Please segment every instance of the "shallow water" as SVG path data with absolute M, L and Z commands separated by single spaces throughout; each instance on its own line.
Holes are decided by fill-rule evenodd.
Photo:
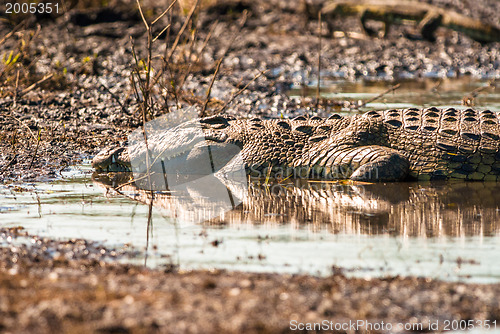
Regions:
M 463 108 L 462 103 L 463 98 L 470 95 L 475 90 L 486 85 L 486 82 L 468 77 L 463 77 L 459 79 L 427 79 L 419 81 L 401 81 L 399 88 L 392 92 L 385 94 L 379 98 L 367 104 L 362 110 L 401 108 L 429 106 L 444 107 L 459 107 Z M 321 80 L 321 97 L 335 101 L 349 101 L 353 102 L 369 100 L 378 96 L 395 84 L 385 81 L 378 81 L 368 82 L 364 81 L 352 82 L 347 82 L 324 76 Z M 489 109 L 493 111 L 500 111 L 500 90 L 490 88 L 479 91 L 474 101 L 475 107 L 482 109 Z M 290 96 L 315 96 L 317 82 L 312 82 L 310 86 L 294 86 L 290 92 Z M 348 109 L 342 108 L 337 111 L 349 111 Z
M 220 210 L 220 205 L 202 193 L 188 190 L 189 195 L 155 192 L 152 210 L 152 227 L 148 239 L 147 220 L 151 195 L 130 185 L 123 186 L 119 194 L 106 188 L 129 179 L 123 178 L 91 180 L 89 164 L 63 172 L 64 178 L 59 182 L 0 186 L 0 221 L 2 227 L 23 226 L 31 234 L 63 239 L 80 238 L 99 241 L 108 246 L 130 245 L 141 251 L 140 256 L 122 260 L 154 266 L 173 263 L 185 268 L 223 268 L 238 270 L 315 274 L 324 275 L 340 271 L 352 276 L 371 277 L 390 275 L 412 275 L 471 282 L 500 282 L 500 269 L 497 257 L 500 252 L 500 183 L 396 183 L 383 185 L 303 182 L 280 184 L 262 184 L 264 180 L 253 180 L 247 192 L 227 183 L 228 192 L 243 202 L 232 211 Z M 459 106 L 463 95 L 484 84 L 476 81 L 445 81 L 436 88 L 436 82 L 405 83 L 397 91 L 369 104 L 367 108 L 390 108 L 402 106 L 425 105 Z M 324 96 L 339 99 L 366 99 L 377 95 L 391 85 L 377 83 L 369 84 L 329 82 L 330 92 L 323 90 Z M 500 111 L 500 94 L 488 91 L 476 98 L 477 108 Z
M 172 202 L 177 197 L 156 192 L 153 210 L 153 225 L 149 241 L 147 265 L 152 266 L 170 263 L 180 264 L 182 268 L 224 268 L 240 270 L 319 274 L 326 275 L 343 267 L 347 275 L 370 277 L 385 275 L 412 275 L 478 282 L 500 282 L 500 269 L 497 265 L 497 255 L 500 250 L 500 210 L 496 203 L 500 203 L 500 185 L 484 183 L 405 183 L 382 185 L 351 185 L 339 183 L 315 183 L 261 184 L 256 180 L 250 184 L 248 195 L 239 206 L 220 217 L 199 223 L 188 220 L 178 209 L 174 218 Z M 107 179 L 92 182 L 88 174 L 84 177 L 78 177 L 48 184 L 41 183 L 25 186 L 24 190 L 4 186 L 0 192 L 2 226 L 24 226 L 30 234 L 66 239 L 81 238 L 100 241 L 109 246 L 131 245 L 143 251 L 140 257 L 127 260 L 141 264 L 145 260 L 148 206 L 127 197 L 133 197 L 144 202 L 149 200 L 148 193 L 137 189 L 130 185 L 121 188 L 122 195 L 106 191 Z M 206 204 L 207 211 L 213 207 Z

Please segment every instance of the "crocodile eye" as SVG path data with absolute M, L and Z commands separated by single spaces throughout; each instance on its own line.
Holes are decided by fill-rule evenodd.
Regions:
M 232 119 L 230 117 L 226 117 L 219 115 L 214 115 L 216 116 L 212 116 L 200 119 L 199 122 L 203 124 L 208 124 L 212 125 L 223 124 L 227 126 L 229 125 L 228 121 Z

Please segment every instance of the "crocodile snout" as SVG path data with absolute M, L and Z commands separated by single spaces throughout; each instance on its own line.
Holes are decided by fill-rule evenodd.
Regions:
M 92 167 L 96 169 L 97 172 L 124 172 L 131 171 L 130 159 L 128 155 L 127 149 L 123 147 L 109 149 L 109 148 L 103 150 L 93 158 Z

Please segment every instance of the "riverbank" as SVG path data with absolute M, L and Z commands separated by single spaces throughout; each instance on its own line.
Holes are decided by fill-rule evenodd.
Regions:
M 360 333 L 366 333 L 370 326 L 386 326 L 370 333 L 386 332 L 390 323 L 396 331 L 401 325 L 419 331 L 435 331 L 436 323 L 442 331 L 447 324 L 450 329 L 454 321 L 474 319 L 475 328 L 500 322 L 500 285 L 452 283 L 422 278 L 391 277 L 371 280 L 344 277 L 340 268 L 332 268 L 333 275 L 326 277 L 299 275 L 250 273 L 213 270 L 182 271 L 172 265 L 154 270 L 139 266 L 117 263 L 131 250 L 109 249 L 81 240 L 62 242 L 29 236 L 20 229 L 0 229 L 0 270 L 0 328 L 3 332 L 16 333 L 35 331 L 39 333 L 66 332 L 133 333 L 169 332 L 242 333 L 267 333 L 286 332 L 319 323 L 334 328 L 361 320 L 366 322 L 357 324 Z M 34 247 L 14 246 L 17 238 L 32 238 Z M 336 332 L 355 332 L 350 329 L 341 328 Z

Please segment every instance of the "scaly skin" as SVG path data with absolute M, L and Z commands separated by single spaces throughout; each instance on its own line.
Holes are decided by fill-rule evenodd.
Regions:
M 201 124 L 206 140 L 193 146 L 185 145 L 180 131 L 175 129 L 167 130 L 154 138 L 148 139 L 151 151 L 160 151 L 168 147 L 176 147 L 176 157 L 171 160 L 179 174 L 198 173 L 201 161 L 197 152 L 210 146 L 215 171 L 230 168 L 229 159 L 236 154 L 233 149 L 228 155 L 226 147 L 239 147 L 247 172 L 254 176 L 274 175 L 279 178 L 349 179 L 360 181 L 396 181 L 412 179 L 424 180 L 435 179 L 453 179 L 495 181 L 500 180 L 500 132 L 498 114 L 488 111 L 446 109 L 442 110 L 433 107 L 425 109 L 412 108 L 403 110 L 371 111 L 363 114 L 346 117 L 334 115 L 327 119 L 299 117 L 292 120 L 239 120 L 226 116 L 220 115 L 187 122 L 183 131 L 188 134 L 190 124 Z M 137 146 L 130 149 L 106 149 L 94 158 L 93 165 L 98 171 L 116 171 L 130 168 L 130 159 L 144 153 L 144 146 Z
M 434 34 L 438 27 L 443 27 L 464 33 L 473 39 L 479 42 L 484 43 L 496 42 L 500 41 L 500 29 L 492 25 L 443 8 L 437 7 L 429 4 L 416 1 L 370 0 L 339 0 L 327 1 L 323 4 L 315 2 L 304 0 L 304 9 L 308 16 L 313 19 L 317 19 L 320 11 L 325 21 L 331 26 L 336 19 L 347 16 L 359 16 L 364 31 L 369 35 L 375 34 L 366 25 L 367 20 L 371 20 L 383 22 L 385 26 L 384 32 L 384 36 L 388 34 L 389 28 L 392 24 L 399 24 L 410 21 L 416 22 L 420 29 L 423 38 L 432 41 L 436 40 Z

